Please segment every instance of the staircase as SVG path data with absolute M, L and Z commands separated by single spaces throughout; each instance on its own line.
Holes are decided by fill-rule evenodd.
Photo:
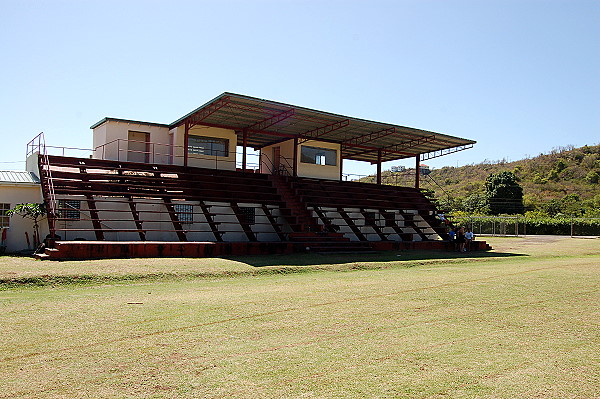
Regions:
M 332 252 L 360 252 L 371 251 L 371 245 L 365 241 L 352 241 L 344 236 L 342 233 L 327 231 L 323 225 L 319 224 L 317 220 L 307 208 L 305 204 L 301 201 L 301 197 L 296 194 L 290 184 L 291 177 L 276 175 L 271 175 L 270 178 L 279 195 L 286 205 L 282 212 L 292 230 L 288 235 L 288 239 L 292 242 L 301 243 L 305 247 L 307 251 L 323 253 Z

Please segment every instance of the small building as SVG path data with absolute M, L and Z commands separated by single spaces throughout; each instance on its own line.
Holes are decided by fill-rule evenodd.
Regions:
M 419 167 L 419 171 L 421 175 L 426 176 L 430 174 L 431 172 L 431 171 L 428 165 L 422 164 Z
M 38 164 L 43 198 L 49 209 L 48 228 L 51 235 L 62 238 L 50 256 L 77 257 L 112 256 L 197 256 L 239 253 L 389 249 L 418 242 L 434 242 L 443 239 L 445 232 L 436 223 L 436 208 L 419 191 L 419 173 L 415 174 L 414 188 L 381 185 L 381 164 L 386 161 L 414 158 L 419 171 L 421 161 L 473 147 L 474 141 L 428 131 L 345 116 L 232 93 L 224 93 L 170 124 L 164 124 L 106 117 L 93 125 L 93 148 L 90 155 L 74 157 L 50 155 L 41 135 L 28 144 L 28 165 Z M 343 181 L 343 160 L 357 160 L 377 165 L 377 184 Z M 248 149 L 258 152 L 258 159 L 250 163 Z
M 0 171 L 0 252 L 14 253 L 34 249 L 33 225 L 31 221 L 18 216 L 9 217 L 5 212 L 22 203 L 40 203 L 43 201 L 39 178 L 35 173 L 26 171 Z M 46 222 L 40 224 L 41 229 L 40 234 L 43 238 L 48 232 L 48 223 Z

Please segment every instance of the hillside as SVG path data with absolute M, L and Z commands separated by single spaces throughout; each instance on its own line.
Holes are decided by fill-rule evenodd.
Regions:
M 424 176 L 420 187 L 435 191 L 435 197 L 444 200 L 450 197 L 459 199 L 485 193 L 485 180 L 491 174 L 509 170 L 516 174 L 524 192 L 525 205 L 531 210 L 543 208 L 544 204 L 565 200 L 565 197 L 579 202 L 590 201 L 598 207 L 600 203 L 600 145 L 575 148 L 571 147 L 555 149 L 551 153 L 512 162 L 499 161 L 495 162 L 485 161 L 481 163 L 457 167 L 446 167 L 432 170 L 429 176 Z M 383 172 L 382 179 L 385 184 L 413 184 L 414 169 L 401 173 Z M 368 177 L 369 181 L 374 181 L 374 177 Z

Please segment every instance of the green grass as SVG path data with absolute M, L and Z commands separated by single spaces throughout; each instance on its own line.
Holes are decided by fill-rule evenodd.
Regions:
M 389 398 L 600 398 L 600 325 L 600 241 L 554 238 L 549 241 L 532 238 L 490 239 L 495 251 L 487 254 L 397 253 L 337 257 L 312 255 L 238 258 L 229 260 L 201 259 L 169 259 L 68 262 L 36 262 L 21 258 L 0 258 L 0 305 L 0 398 L 26 397 L 31 398 L 95 397 L 116 398 Z M 41 279 L 41 287 L 28 284 L 25 278 Z M 90 277 L 78 282 L 79 275 Z

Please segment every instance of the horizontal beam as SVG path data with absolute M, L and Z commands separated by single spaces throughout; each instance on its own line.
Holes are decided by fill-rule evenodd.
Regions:
M 396 133 L 396 128 L 390 128 L 388 129 L 384 129 L 380 131 L 370 133 L 357 137 L 342 142 L 342 149 L 350 148 L 356 145 L 362 144 Z
M 300 143 L 310 140 L 307 138 L 318 139 L 326 134 L 345 127 L 349 126 L 350 122 L 349 119 L 344 119 L 346 120 L 339 121 L 323 126 L 317 128 L 306 132 L 301 135 L 306 138 L 303 138 Z
M 432 142 L 436 142 L 437 140 L 435 134 L 430 136 L 422 137 L 417 139 L 409 140 L 401 143 L 386 147 L 382 148 L 383 153 L 383 157 L 392 151 L 398 151 L 407 150 L 418 146 L 424 144 Z
M 221 98 L 213 103 L 200 110 L 189 117 L 187 121 L 189 124 L 189 128 L 190 128 L 198 124 L 205 119 L 220 109 L 228 105 L 231 101 L 230 96 L 226 96 Z
M 268 128 L 278 123 L 295 115 L 295 109 L 294 108 L 288 110 L 267 118 L 253 124 L 242 130 L 251 131 L 263 131 Z
M 474 144 L 467 144 L 469 145 L 464 145 L 446 149 L 438 150 L 423 154 L 422 153 L 420 157 L 421 161 L 424 161 L 435 158 L 450 154 L 469 149 L 473 148 Z

